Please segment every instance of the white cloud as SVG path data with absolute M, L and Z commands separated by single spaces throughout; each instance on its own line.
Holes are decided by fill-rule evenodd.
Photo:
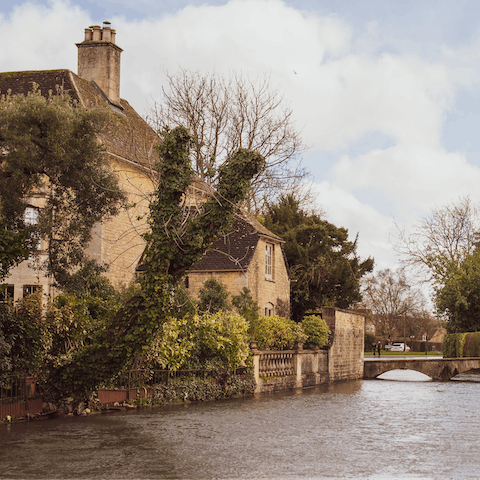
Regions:
M 436 204 L 440 205 L 464 195 L 476 195 L 480 181 L 480 169 L 467 163 L 465 155 L 457 152 L 448 153 L 442 147 L 420 146 L 411 146 L 402 144 L 383 150 L 374 150 L 354 158 L 344 154 L 332 169 L 333 181 L 350 191 L 362 189 L 377 193 L 391 200 L 396 208 L 393 214 L 408 218 L 408 213 L 414 210 L 422 212 L 428 211 Z
M 16 6 L 9 17 L 4 16 L 0 25 L 0 40 L 2 47 L 0 51 L 0 63 L 2 71 L 36 70 L 66 68 L 76 71 L 76 51 L 75 42 L 83 41 L 83 29 L 91 24 L 90 14 L 79 7 L 60 0 L 55 0 L 48 7 L 34 3 L 24 3 Z
M 392 218 L 382 215 L 372 206 L 362 203 L 351 193 L 332 183 L 325 181 L 312 185 L 312 190 L 315 196 L 317 206 L 325 211 L 328 220 L 338 226 L 348 228 L 349 237 L 352 241 L 358 233 L 359 237 L 358 252 L 362 258 L 374 257 L 376 268 L 381 269 L 391 267 L 396 264 L 395 254 L 389 239 L 391 235 L 395 234 L 396 228 Z

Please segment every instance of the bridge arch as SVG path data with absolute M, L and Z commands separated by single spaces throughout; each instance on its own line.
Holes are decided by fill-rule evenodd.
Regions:
M 373 379 L 386 372 L 393 370 L 412 370 L 421 372 L 435 380 L 441 381 L 445 381 L 449 380 L 456 375 L 472 369 L 480 369 L 480 358 L 471 358 L 413 359 L 404 359 L 388 359 L 370 360 L 364 362 L 364 378 L 369 379 Z

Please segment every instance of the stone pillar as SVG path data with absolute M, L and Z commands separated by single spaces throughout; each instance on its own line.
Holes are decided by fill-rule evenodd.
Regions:
M 302 376 L 302 359 L 303 347 L 303 343 L 297 343 L 296 348 L 295 347 L 296 352 L 294 356 L 294 369 L 296 377 L 296 388 L 301 388 L 303 387 Z
M 250 345 L 253 355 L 253 366 L 254 376 L 256 387 L 255 393 L 259 393 L 257 392 L 260 391 L 260 377 L 259 373 L 260 361 L 260 353 L 257 347 L 257 343 L 253 341 Z

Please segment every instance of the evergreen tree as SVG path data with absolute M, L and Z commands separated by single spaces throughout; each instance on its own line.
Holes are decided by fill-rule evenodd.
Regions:
M 291 295 L 292 317 L 299 322 L 307 311 L 314 311 L 324 306 L 335 306 L 341 308 L 347 308 L 361 300 L 359 283 L 362 276 L 373 269 L 373 259 L 361 260 L 357 254 L 357 238 L 353 241 L 348 240 L 348 231 L 344 228 L 339 228 L 325 220 L 315 213 L 309 213 L 302 209 L 299 200 L 292 194 L 281 196 L 277 203 L 268 205 L 264 219 L 265 226 L 285 240 L 284 250 L 289 265 L 291 278 Z

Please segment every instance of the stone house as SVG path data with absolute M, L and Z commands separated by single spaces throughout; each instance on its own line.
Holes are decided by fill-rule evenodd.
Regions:
M 53 70 L 0 73 L 0 94 L 28 94 L 35 85 L 44 96 L 61 88 L 83 107 L 108 106 L 115 114 L 116 121 L 113 127 L 99 138 L 104 145 L 111 166 L 118 176 L 120 186 L 127 195 L 127 204 L 135 206 L 123 209 L 118 215 L 96 226 L 88 252 L 94 258 L 108 265 L 107 276 L 116 288 L 130 283 L 135 277 L 139 261 L 145 245 L 141 235 L 146 229 L 145 219 L 148 212 L 148 198 L 155 185 L 155 163 L 159 158 L 155 147 L 160 141 L 158 135 L 124 99 L 120 98 L 120 58 L 122 50 L 115 42 L 115 32 L 107 21 L 101 26 L 92 26 L 86 29 L 84 41 L 78 44 L 78 74 L 65 70 Z M 237 295 L 244 286 L 250 289 L 254 298 L 259 304 L 260 312 L 270 314 L 288 312 L 289 300 L 289 279 L 280 239 L 263 227 L 258 221 L 239 214 L 232 232 L 221 237 L 188 276 L 189 290 L 195 297 L 204 280 L 213 275 L 227 285 L 230 294 Z M 5 281 L 8 285 L 8 296 L 16 300 L 40 288 L 48 296 L 56 295 L 51 280 L 29 260 L 22 263 L 13 269 Z M 26 218 L 33 222 L 44 201 L 44 194 L 39 192 L 29 199 Z M 192 184 L 189 194 L 191 202 L 196 203 L 209 194 L 204 186 Z M 39 244 L 39 261 L 46 257 Z
M 274 315 L 289 316 L 290 282 L 287 265 L 282 246 L 284 242 L 255 219 L 239 212 L 236 216 L 232 229 L 229 233 L 221 235 L 199 263 L 189 272 L 186 282 L 188 290 L 192 297 L 197 298 L 200 289 L 205 281 L 210 278 L 214 278 L 226 285 L 228 293 L 232 296 L 236 295 L 245 287 L 249 289 L 254 300 L 258 303 L 261 315 Z
M 122 50 L 115 43 L 115 32 L 106 21 L 103 26 L 93 26 L 85 30 L 85 40 L 78 44 L 78 75 L 69 70 L 53 70 L 0 73 L 0 94 L 28 94 L 35 85 L 44 96 L 61 88 L 83 107 L 107 106 L 115 113 L 115 122 L 113 127 L 98 139 L 105 145 L 105 151 L 112 169 L 116 172 L 121 187 L 127 195 L 127 203 L 136 207 L 122 209 L 118 215 L 95 227 L 91 244 L 88 249 L 90 256 L 110 266 L 106 274 L 116 287 L 127 284 L 134 278 L 136 265 L 144 247 L 144 242 L 140 235 L 145 229 L 145 215 L 148 211 L 148 195 L 154 188 L 154 165 L 159 157 L 154 147 L 160 142 L 159 137 L 126 100 L 120 98 L 120 57 Z M 45 295 L 55 296 L 52 279 L 46 277 L 29 259 L 13 269 L 5 281 L 8 285 L 8 295 L 15 300 L 40 288 Z M 34 222 L 36 213 L 42 206 L 45 198 L 41 191 L 29 199 L 25 220 Z M 40 244 L 39 263 L 46 257 Z

